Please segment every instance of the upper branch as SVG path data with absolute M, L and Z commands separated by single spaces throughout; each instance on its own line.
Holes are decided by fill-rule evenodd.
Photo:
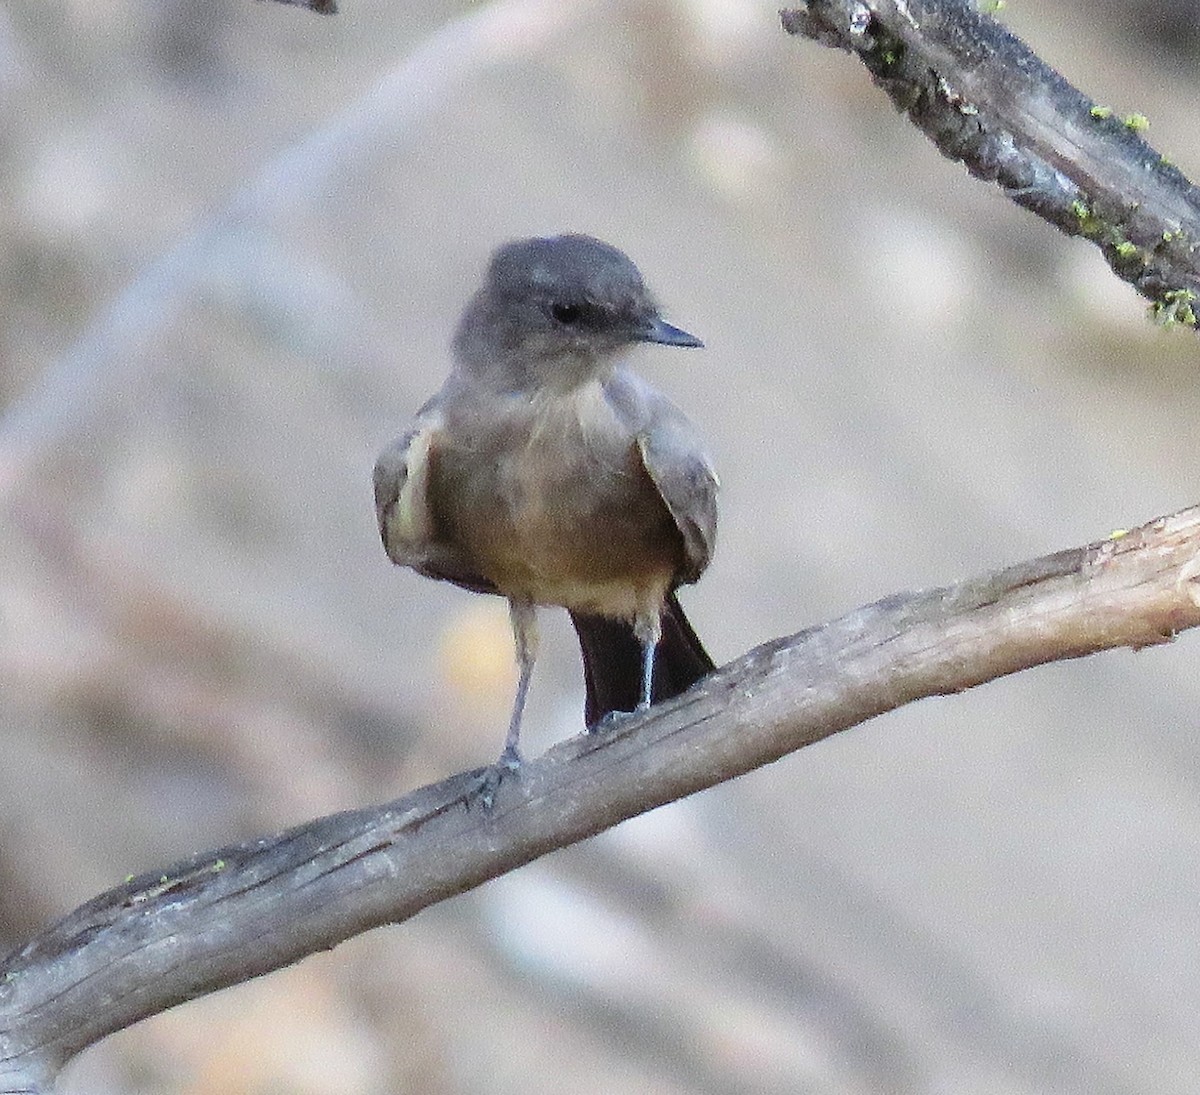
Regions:
M 857 54 L 879 85 L 948 158 L 961 161 L 976 176 L 998 182 L 1011 199 L 1069 234 L 1087 237 L 1101 249 L 1114 272 L 1151 300 L 1158 317 L 1200 326 L 1193 303 L 1200 294 L 1200 190 L 1139 136 L 1140 118 L 1121 118 L 1083 95 L 998 22 L 978 12 L 968 0 L 809 0 L 805 7 L 781 12 L 784 29 Z
M 337 13 L 337 5 L 336 0 L 276 0 L 279 2 L 305 7 L 314 12 L 321 14 L 333 15 Z
M 892 596 L 830 623 L 766 644 L 724 667 L 689 692 L 607 732 L 564 742 L 502 784 L 490 812 L 472 808 L 473 775 L 459 775 L 387 805 L 323 818 L 279 835 L 213 851 L 128 882 L 81 907 L 0 964 L 0 1093 L 45 1091 L 68 1057 L 107 1034 L 183 1001 L 265 973 L 377 925 L 404 920 L 418 910 L 652 808 L 741 774 L 887 710 L 928 695 L 956 692 L 1027 667 L 1120 646 L 1143 647 L 1200 624 L 1200 511 L 1198 507 L 1091 546 L 1065 551 L 950 587 Z

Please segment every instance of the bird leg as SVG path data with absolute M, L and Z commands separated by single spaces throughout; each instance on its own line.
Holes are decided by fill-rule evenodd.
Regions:
M 656 606 L 652 613 L 641 613 L 634 623 L 634 634 L 641 647 L 642 653 L 641 680 L 641 694 L 635 710 L 640 712 L 648 709 L 652 705 L 655 653 L 663 631 L 660 611 Z
M 519 674 L 516 695 L 503 750 L 497 762 L 481 771 L 468 796 L 468 804 L 477 799 L 485 811 L 492 809 L 497 791 L 505 773 L 519 770 L 522 760 L 518 747 L 521 722 L 537 652 L 538 632 L 535 606 L 531 601 L 509 599 L 511 625 L 514 636 Z
M 510 619 L 514 637 L 519 675 L 516 694 L 509 727 L 499 764 L 501 768 L 516 769 L 522 763 L 518 748 L 520 727 L 538 647 L 538 631 L 535 605 L 531 601 L 509 599 Z

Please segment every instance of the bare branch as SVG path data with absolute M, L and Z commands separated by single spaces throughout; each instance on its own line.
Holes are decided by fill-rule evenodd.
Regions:
M 606 733 L 567 740 L 502 784 L 491 812 L 470 806 L 474 775 L 465 773 L 384 806 L 322 818 L 282 834 L 206 853 L 103 893 L 0 964 L 0 1092 L 44 1092 L 66 1059 L 105 1035 L 190 998 L 272 971 L 374 926 L 401 921 L 423 908 L 674 799 L 735 777 L 876 715 L 925 696 L 952 693 L 1031 666 L 1124 646 L 1141 649 L 1200 623 L 1200 511 L 1199 506 L 1090 546 L 1058 553 L 947 588 L 895 595 L 824 625 L 766 644 L 719 670 L 690 692 Z
M 338 10 L 336 0 L 275 0 L 277 2 L 304 7 L 316 13 L 331 15 L 336 14 Z
M 810 0 L 805 7 L 781 12 L 784 29 L 859 55 L 875 81 L 948 158 L 963 162 L 973 175 L 998 182 L 1011 199 L 1070 235 L 1082 235 L 1097 245 L 1116 274 L 1154 302 L 1155 315 L 1164 320 L 1200 325 L 1193 303 L 1200 294 L 1200 194 L 1186 177 L 1138 136 L 1145 119 L 1120 116 L 1088 99 L 993 18 L 980 14 L 968 0 Z

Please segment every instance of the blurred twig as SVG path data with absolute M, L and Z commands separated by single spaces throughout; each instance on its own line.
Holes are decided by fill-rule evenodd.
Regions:
M 961 161 L 973 175 L 998 182 L 1011 199 L 1071 235 L 1081 235 L 1098 245 L 1115 273 L 1151 300 L 1158 319 L 1198 326 L 1200 286 L 1200 190 L 1138 135 L 1146 120 L 1138 115 L 1120 116 L 1084 96 L 998 22 L 978 12 L 971 0 L 810 0 L 804 7 L 781 12 L 785 30 L 859 55 L 875 81 L 948 158 Z
M 316 13 L 331 15 L 336 14 L 338 10 L 336 0 L 275 0 L 277 2 L 304 7 Z
M 1200 510 L 1199 506 L 1092 545 L 1058 553 L 944 589 L 895 595 L 822 626 L 764 645 L 718 671 L 687 694 L 605 733 L 564 742 L 502 784 L 491 812 L 472 805 L 473 774 L 462 774 L 384 806 L 319 819 L 280 835 L 218 850 L 128 882 L 78 909 L 0 965 L 0 1092 L 45 1092 L 65 1060 L 105 1035 L 188 999 L 275 969 L 375 926 L 401 921 L 423 908 L 649 809 L 736 776 L 893 708 L 926 696 L 953 693 L 1031 666 L 1119 647 L 1144 648 L 1200 624 Z
M 230 265 L 254 269 L 254 252 L 274 249 L 272 227 L 289 214 L 309 208 L 327 198 L 333 178 L 373 155 L 392 154 L 415 132 L 417 123 L 461 84 L 503 59 L 535 51 L 560 29 L 578 19 L 586 7 L 552 0 L 498 0 L 443 26 L 385 76 L 371 91 L 267 166 L 220 211 L 169 252 L 152 263 L 88 329 L 71 350 L 0 414 L 0 504 L 50 456 L 67 450 L 89 424 L 106 421 L 120 401 L 146 385 L 148 363 L 156 359 L 144 351 L 155 334 L 168 326 L 191 297 L 210 282 L 228 283 Z M 302 315 L 308 304 L 306 287 L 300 284 L 290 308 Z M 273 307 L 281 308 L 284 278 L 274 277 L 270 286 Z M 252 296 L 246 302 L 251 311 L 259 301 Z

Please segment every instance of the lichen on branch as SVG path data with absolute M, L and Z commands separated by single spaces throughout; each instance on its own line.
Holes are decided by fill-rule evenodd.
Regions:
M 1197 326 L 1196 311 L 1187 306 L 1200 290 L 1200 193 L 1180 170 L 1145 142 L 1146 118 L 1137 113 L 1120 116 L 1081 93 L 997 21 L 965 0 L 810 0 L 804 7 L 780 12 L 785 31 L 858 55 L 874 80 L 947 157 L 964 164 L 975 177 L 997 182 L 1011 199 L 1070 235 L 1082 236 L 1098 246 L 1115 273 L 1149 299 L 1158 321 Z

